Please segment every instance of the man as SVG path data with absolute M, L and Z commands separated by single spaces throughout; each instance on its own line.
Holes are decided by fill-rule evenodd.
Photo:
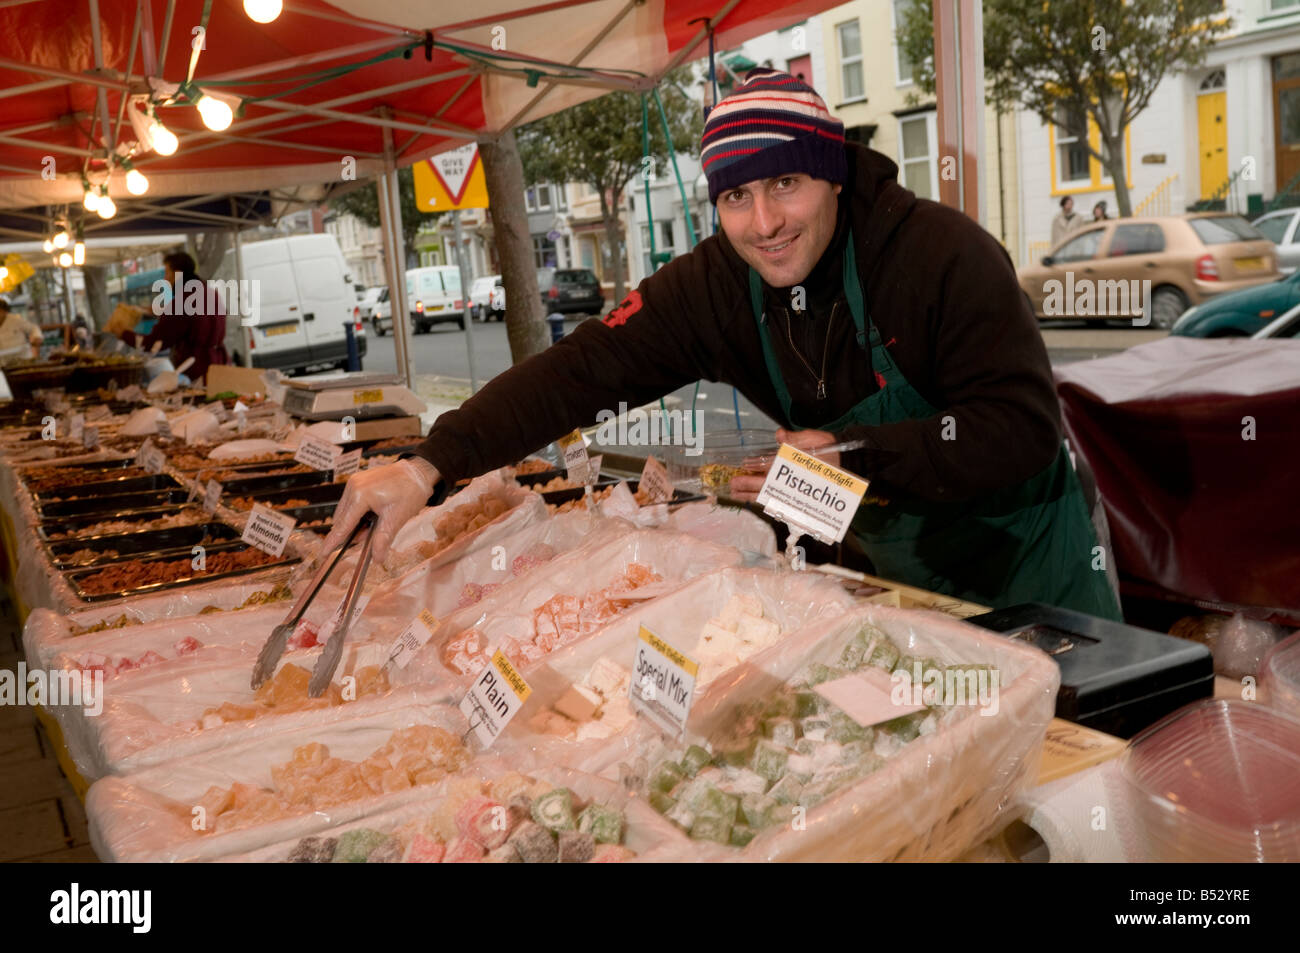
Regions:
M 639 405 L 701 378 L 732 384 L 784 427 L 779 438 L 804 450 L 861 438 L 866 449 L 822 457 L 871 480 L 873 495 L 888 501 L 860 506 L 852 531 L 881 576 L 994 606 L 1037 600 L 1118 619 L 1118 607 L 1103 573 L 1091 570 L 1095 539 L 1079 486 L 1062 445 L 1060 414 L 1045 348 L 1004 249 L 963 213 L 915 197 L 896 182 L 897 166 L 886 157 L 843 139 L 843 128 L 812 89 L 788 75 L 760 67 L 710 113 L 702 138 L 702 161 L 722 230 L 642 282 L 603 322 L 585 322 L 554 346 L 497 377 L 458 410 L 440 416 L 414 458 L 351 477 L 325 550 L 336 547 L 367 510 L 376 512 L 375 557 L 382 560 L 398 527 L 420 510 L 440 479 L 448 484 L 516 460 L 622 402 Z M 731 493 L 752 500 L 762 478 L 737 477 Z
M 195 361 L 186 372 L 189 378 L 196 381 L 205 375 L 210 365 L 230 363 L 224 345 L 227 321 L 220 303 L 216 301 L 212 313 L 207 313 L 208 291 L 205 280 L 199 277 L 193 257 L 177 251 L 164 257 L 165 276 L 168 288 L 161 297 L 168 298 L 168 306 L 147 335 L 139 335 L 130 330 L 123 330 L 117 335 L 129 344 L 148 350 L 157 342 L 170 349 L 172 365 L 178 367 L 191 356 Z M 189 292 L 196 281 L 202 289 L 202 294 Z M 181 290 L 178 298 L 173 291 L 178 286 Z
M 1059 201 L 1061 210 L 1052 221 L 1051 236 L 1051 247 L 1055 249 L 1068 234 L 1083 224 L 1081 216 L 1074 212 L 1073 198 L 1066 196 Z
M 39 347 L 43 338 L 40 329 L 17 313 L 10 310 L 7 300 L 0 298 L 0 356 L 26 358 L 34 356 L 34 349 Z

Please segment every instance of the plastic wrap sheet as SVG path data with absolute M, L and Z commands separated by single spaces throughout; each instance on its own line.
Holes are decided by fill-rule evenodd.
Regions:
M 327 718 L 314 724 L 285 730 L 147 768 L 125 778 L 105 777 L 91 786 L 85 802 L 92 847 L 101 860 L 120 862 L 162 862 L 211 860 L 302 837 L 406 804 L 428 793 L 418 787 L 364 798 L 338 806 L 227 832 L 197 833 L 191 827 L 190 810 L 213 785 L 225 788 L 238 781 L 265 789 L 272 786 L 271 767 L 290 761 L 295 748 L 315 741 L 327 745 L 331 757 L 360 762 L 386 743 L 395 730 L 421 724 L 436 726 L 460 737 L 469 727 L 457 710 L 422 703 L 358 717 L 347 705 L 326 712 Z
M 583 596 L 618 582 L 633 563 L 646 566 L 663 579 L 632 591 L 628 596 L 644 602 L 676 590 L 684 580 L 721 568 L 740 564 L 740 551 L 679 534 L 653 530 L 636 530 L 611 540 L 561 555 L 523 577 L 507 583 L 480 602 L 444 618 L 430 640 L 412 660 L 399 679 L 404 682 L 436 683 L 448 679 L 467 687 L 472 676 L 448 667 L 442 659 L 445 644 L 468 628 L 476 628 L 488 658 L 506 637 L 519 638 L 533 631 L 534 611 L 557 595 Z M 532 662 L 515 658 L 515 663 L 526 671 Z
M 742 508 L 724 506 L 707 502 L 694 502 L 671 509 L 663 529 L 686 533 L 702 539 L 734 546 L 751 558 L 776 555 L 777 549 L 776 535 L 772 527 L 754 513 Z
M 705 623 L 717 616 L 734 595 L 754 596 L 761 603 L 764 617 L 779 623 L 782 640 L 799 638 L 797 633 L 810 626 L 819 632 L 854 605 L 852 597 L 834 581 L 816 573 L 746 569 L 724 569 L 695 578 L 674 592 L 627 613 L 587 640 L 559 649 L 527 673 L 533 692 L 526 711 L 520 713 L 508 726 L 498 746 L 541 763 L 561 763 L 587 772 L 602 773 L 630 757 L 658 732 L 651 724 L 640 719 L 607 738 L 579 741 L 575 738 L 537 733 L 528 719 L 552 705 L 573 683 L 581 682 L 599 658 L 609 659 L 630 672 L 641 625 L 691 658 Z M 708 696 L 712 685 L 730 682 L 723 676 L 711 682 L 697 679 L 693 706 Z
M 1055 370 L 1070 442 L 1089 461 L 1106 508 L 1117 564 L 1122 573 L 1153 583 L 1181 598 L 1300 611 L 1300 507 L 1294 505 L 1294 475 L 1300 468 L 1300 341 L 1197 339 L 1171 336 L 1098 360 L 1074 363 Z
M 628 862 L 652 862 L 663 859 L 672 839 L 672 827 L 642 800 L 617 784 L 594 776 L 556 766 L 540 766 L 534 771 L 511 765 L 510 769 L 558 787 L 567 788 L 583 801 L 615 807 L 623 812 L 625 822 L 623 844 L 637 855 Z M 425 821 L 440 810 L 444 811 L 465 799 L 444 794 L 424 791 L 418 799 L 395 809 L 372 815 L 363 820 L 322 830 L 319 837 L 338 837 L 350 830 L 361 828 L 390 834 L 408 823 Z M 223 858 L 223 862 L 286 862 L 298 841 L 287 840 L 250 852 Z M 477 763 L 478 773 L 486 782 L 499 777 L 508 770 L 501 761 L 488 758 Z
M 335 708 L 279 713 L 269 710 L 250 720 L 232 721 L 202 729 L 203 714 L 224 704 L 253 705 L 255 694 L 249 683 L 257 647 L 246 644 L 232 651 L 212 650 L 203 657 L 191 656 L 133 671 L 105 681 L 103 710 L 96 714 L 70 707 L 55 709 L 69 752 L 83 777 L 92 780 L 110 774 L 126 774 L 166 761 L 236 744 L 302 725 L 328 724 Z M 423 702 L 451 702 L 447 693 L 424 688 L 409 688 L 358 697 L 339 705 L 358 715 L 398 707 L 419 697 Z M 389 646 L 378 642 L 350 642 L 346 643 L 334 681 L 340 684 L 365 666 L 383 666 Z M 280 666 L 295 665 L 310 672 L 321 649 L 288 650 Z
M 834 663 L 847 641 L 867 622 L 882 630 L 904 654 L 933 658 L 946 665 L 990 663 L 1000 674 L 997 712 L 987 717 L 976 706 L 965 706 L 935 732 L 914 739 L 868 776 L 835 791 L 829 798 L 807 810 L 802 831 L 789 824 L 764 830 L 743 850 L 676 836 L 685 855 L 696 859 L 750 861 L 948 861 L 957 857 L 1005 823 L 1018 794 L 1035 782 L 1046 728 L 1053 715 L 1060 675 L 1058 666 L 1043 652 L 937 613 L 870 605 L 853 609 L 820 629 L 813 626 L 724 675 L 692 711 L 687 740 L 706 741 L 733 721 L 735 706 L 769 694 L 810 662 Z M 642 752 L 651 764 L 664 752 L 678 752 L 684 745 L 654 741 Z
M 633 527 L 618 521 L 597 518 L 585 511 L 573 511 L 548 519 L 527 521 L 503 535 L 493 534 L 493 540 L 451 562 L 432 560 L 421 563 L 394 579 L 381 582 L 371 593 L 362 617 L 368 624 L 386 627 L 394 637 L 425 608 L 440 619 L 457 611 L 476 590 L 471 587 L 498 586 L 511 582 L 547 562 L 537 562 L 546 552 L 553 551 L 555 556 L 578 548 L 602 543 L 631 531 Z

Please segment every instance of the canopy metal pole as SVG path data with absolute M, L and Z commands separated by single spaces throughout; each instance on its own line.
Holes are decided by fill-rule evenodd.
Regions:
M 461 219 L 462 211 L 456 208 L 452 213 L 454 221 L 454 238 L 456 249 L 463 305 L 462 316 L 464 321 L 467 353 L 471 385 L 471 395 L 477 391 L 478 386 L 473 337 L 473 317 L 470 311 L 469 291 L 472 274 L 465 261 L 466 257 Z
M 235 222 L 232 226 L 232 238 L 237 286 L 241 294 L 244 287 L 244 275 L 242 265 L 242 248 L 239 224 Z M 256 324 L 245 329 L 241 322 L 240 337 L 246 329 L 248 337 L 242 348 L 243 363 L 244 367 L 252 367 L 251 341 L 256 333 Z M 237 321 L 241 320 L 244 302 L 241 297 L 239 313 L 235 316 Z M 234 215 L 236 207 L 236 201 L 232 198 L 230 202 Z M 258 316 L 250 314 L 253 319 L 257 320 Z M 227 321 L 231 318 L 227 314 Z
M 394 159 L 392 130 L 384 126 L 383 131 L 384 156 L 384 172 L 378 180 L 379 207 L 392 320 L 397 371 L 406 386 L 414 390 L 414 375 L 409 346 L 409 317 L 405 281 L 405 253 L 403 240 L 399 182 Z
M 73 295 L 71 287 L 70 272 L 71 268 L 63 268 L 63 282 L 66 313 L 66 321 L 70 326 L 73 321 L 74 313 Z

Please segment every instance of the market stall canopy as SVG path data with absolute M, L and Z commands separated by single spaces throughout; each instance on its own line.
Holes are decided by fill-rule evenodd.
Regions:
M 149 182 L 149 197 L 232 193 L 361 179 L 382 171 L 388 136 L 396 164 L 405 166 L 450 147 L 505 130 L 615 89 L 646 90 L 668 69 L 706 54 L 710 17 L 719 49 L 800 21 L 829 5 L 825 0 L 570 0 L 523 6 L 511 0 L 485 0 L 472 8 L 407 0 L 293 0 L 273 23 L 254 23 L 237 0 L 141 0 L 137 2 L 76 2 L 10 5 L 0 35 L 0 91 L 5 119 L 0 127 L 0 209 L 80 203 L 86 181 L 98 186 L 106 176 L 105 154 L 127 155 Z M 223 132 L 206 128 L 193 104 L 201 94 L 226 96 L 237 115 Z M 171 156 L 135 147 L 150 110 L 180 141 Z M 113 199 L 129 199 L 120 168 L 107 184 Z
M 1274 621 L 1300 624 L 1300 511 L 1295 504 L 1295 475 L 1300 468 L 1300 374 L 1300 341 L 1167 337 L 1103 359 L 1073 363 L 1055 370 L 1069 441 L 1093 468 L 1109 521 L 1116 564 L 1122 576 L 1144 584 L 1146 593 L 1226 607 L 1247 606 L 1272 610 Z

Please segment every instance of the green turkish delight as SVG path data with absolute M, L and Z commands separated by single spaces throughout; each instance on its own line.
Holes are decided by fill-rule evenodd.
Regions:
M 556 788 L 536 798 L 532 804 L 532 817 L 535 822 L 552 831 L 574 830 L 576 826 L 573 811 L 573 796 L 567 788 Z
M 650 789 L 666 793 L 671 791 L 684 779 L 685 774 L 679 764 L 669 761 L 664 761 L 655 766 L 649 780 Z
M 882 669 L 887 672 L 892 672 L 901 657 L 901 653 L 893 643 L 886 638 L 882 638 L 876 644 L 867 660 L 868 664 Z
M 789 717 L 768 718 L 764 725 L 764 735 L 775 744 L 784 747 L 793 747 L 798 736 L 798 730 L 795 722 Z
M 829 740 L 840 743 L 845 743 L 862 740 L 866 740 L 869 736 L 869 729 L 863 727 L 842 711 L 837 710 L 830 713 L 829 720 L 829 729 L 826 736 Z
M 696 818 L 689 831 L 689 835 L 692 839 L 713 841 L 723 845 L 729 843 L 732 826 L 732 822 L 721 817 L 701 816 Z
M 712 763 L 714 757 L 705 749 L 697 745 L 690 745 L 682 755 L 681 766 L 685 774 L 693 777 L 702 769 Z M 670 784 L 668 790 L 672 789 Z
M 365 863 L 369 855 L 378 847 L 390 839 L 389 835 L 368 828 L 360 828 L 341 833 L 331 863 Z
M 751 764 L 752 770 L 769 781 L 778 781 L 784 772 L 789 755 L 784 747 L 762 740 L 757 743 Z
M 661 814 L 666 814 L 676 804 L 676 800 L 670 795 L 658 790 L 651 790 L 649 796 L 649 801 L 652 807 Z
M 618 844 L 622 838 L 623 818 L 621 813 L 616 810 L 593 803 L 579 814 L 577 822 L 579 832 L 591 834 L 597 843 Z
M 729 794 L 711 786 L 700 800 L 696 813 L 698 818 L 720 818 L 730 823 L 734 822 L 739 810 L 740 796 Z
M 772 823 L 772 815 L 778 804 L 771 797 L 764 795 L 747 795 L 741 798 L 741 814 L 746 825 L 758 829 L 768 826 Z
M 795 703 L 795 717 L 802 719 L 823 712 L 828 704 L 827 700 L 816 691 L 808 690 L 794 692 L 793 696 Z
M 753 828 L 743 824 L 736 824 L 731 829 L 729 842 L 731 846 L 738 847 L 746 847 L 757 833 Z
M 767 796 L 780 805 L 793 804 L 797 801 L 803 786 L 797 779 L 789 775 L 783 777 L 767 792 Z

